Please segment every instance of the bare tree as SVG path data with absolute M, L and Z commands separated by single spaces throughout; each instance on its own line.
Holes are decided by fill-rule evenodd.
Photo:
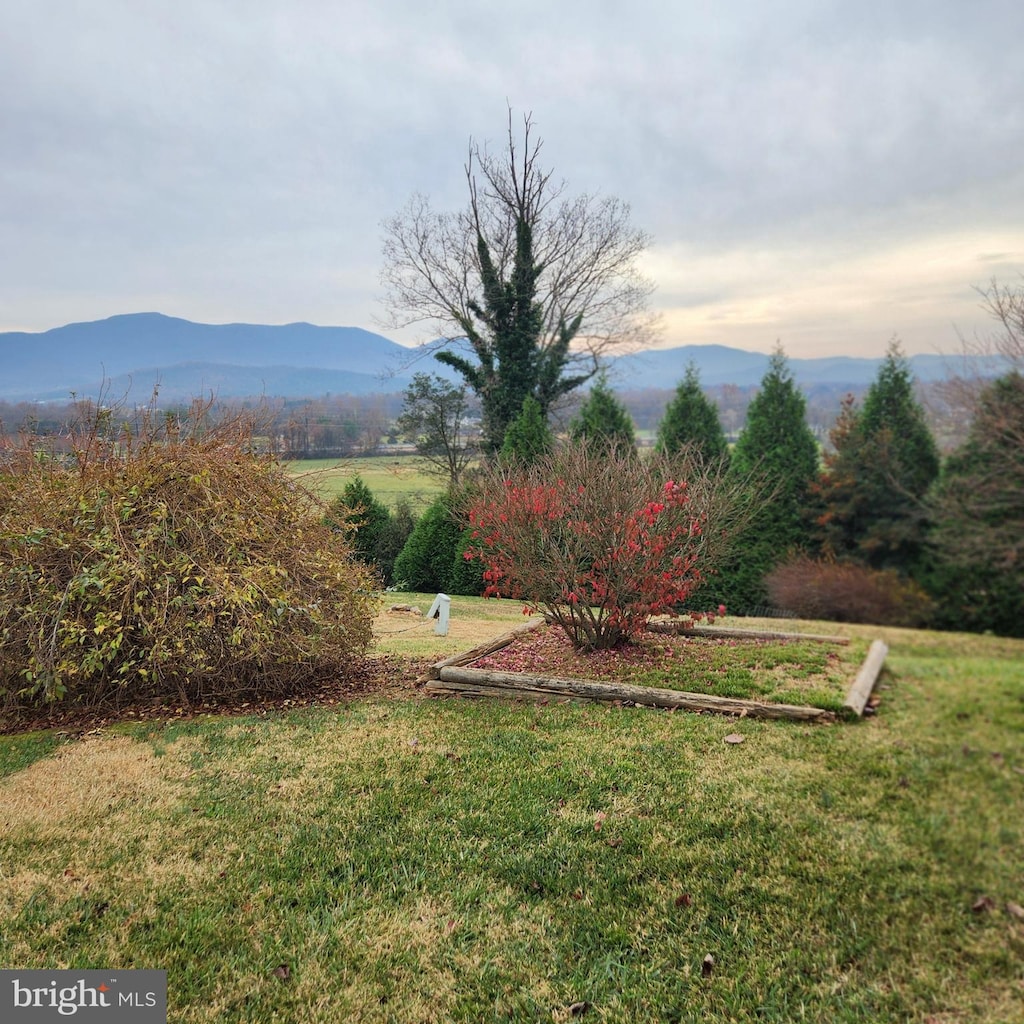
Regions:
M 639 272 L 637 261 L 649 243 L 647 234 L 630 226 L 628 205 L 615 198 L 584 194 L 573 198 L 539 163 L 543 142 L 534 136 L 532 116 L 524 116 L 520 143 L 509 111 L 506 147 L 498 154 L 471 140 L 465 168 L 469 205 L 459 212 L 435 212 L 424 195 L 415 194 L 403 210 L 384 222 L 382 281 L 389 315 L 384 324 L 392 329 L 423 323 L 439 336 L 437 357 L 458 371 L 482 401 L 486 446 L 493 451 L 500 447 L 504 431 L 528 394 L 536 398 L 546 415 L 552 404 L 597 373 L 601 355 L 612 346 L 636 345 L 649 337 L 655 323 L 646 306 L 653 285 Z
M 1024 373 L 1024 277 L 1018 286 L 1001 285 L 994 277 L 986 287 L 975 288 L 982 300 L 981 307 L 997 324 L 995 332 L 971 338 L 960 336 L 962 355 L 961 366 L 951 372 L 946 380 L 937 384 L 933 406 L 962 425 L 969 421 L 984 389 L 992 380 L 1008 372 Z
M 994 278 L 987 289 L 980 290 L 983 300 L 983 306 L 1001 327 L 991 339 L 991 349 L 1006 361 L 1010 370 L 1024 371 L 1024 281 L 1016 287 L 1001 285 Z
M 417 372 L 405 393 L 405 406 L 396 423 L 397 429 L 415 444 L 418 454 L 426 460 L 432 471 L 446 478 L 451 487 L 457 486 L 464 472 L 476 456 L 476 447 L 468 429 L 467 419 L 470 411 L 465 387 L 456 386 L 440 377 Z

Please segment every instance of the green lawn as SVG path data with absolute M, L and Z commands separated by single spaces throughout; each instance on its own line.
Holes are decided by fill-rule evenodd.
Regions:
M 308 488 L 329 500 L 340 494 L 347 483 L 357 475 L 361 476 L 376 498 L 392 509 L 402 500 L 408 501 L 416 514 L 422 512 L 438 493 L 444 491 L 444 479 L 428 472 L 425 461 L 414 455 L 403 455 L 342 460 L 294 460 L 286 464 L 292 473 L 302 478 Z
M 1005 908 L 1024 903 L 1024 642 L 845 626 L 859 640 L 881 636 L 891 645 L 879 716 L 853 724 L 816 726 L 592 705 L 526 706 L 392 696 L 302 712 L 127 725 L 66 743 L 38 735 L 0 738 L 0 919 L 0 958 L 6 967 L 159 967 L 168 970 L 171 1021 L 236 1022 L 654 1021 L 1006 1023 L 1020 1021 L 1024 995 L 1024 923 Z M 520 619 L 517 607 L 491 603 L 495 632 Z M 739 746 L 722 742 L 734 731 L 746 737 Z M 985 896 L 992 909 L 971 910 Z

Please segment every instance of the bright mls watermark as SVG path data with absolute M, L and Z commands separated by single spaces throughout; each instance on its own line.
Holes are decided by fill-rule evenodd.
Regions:
M 45 1024 L 73 1019 L 78 1024 L 109 1022 L 127 1024 L 167 1024 L 167 993 L 166 970 L 23 970 L 2 970 L 0 974 L 0 1019 L 6 1024 Z

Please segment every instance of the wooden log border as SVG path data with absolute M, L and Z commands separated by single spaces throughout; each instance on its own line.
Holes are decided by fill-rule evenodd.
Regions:
M 888 647 L 882 640 L 877 639 L 872 642 L 867 655 L 847 695 L 843 708 L 854 716 L 861 718 L 876 683 L 888 653 Z
M 750 630 L 731 628 L 691 626 L 679 621 L 662 621 L 656 620 L 647 624 L 648 631 L 686 636 L 694 636 L 710 638 L 740 639 L 801 640 L 842 645 L 849 645 L 849 637 L 765 630 Z
M 429 696 L 495 697 L 544 703 L 552 699 L 580 702 L 592 701 L 774 719 L 782 719 L 820 723 L 836 721 L 836 713 L 816 707 L 764 702 L 613 682 L 483 670 L 469 667 L 473 662 L 510 644 L 519 637 L 540 627 L 545 621 L 539 618 L 468 651 L 435 663 L 417 682 Z M 846 715 L 861 717 L 889 650 L 881 640 L 875 640 L 843 704 Z M 653 631 L 748 639 L 809 639 L 821 642 L 849 643 L 848 638 L 818 636 L 807 634 L 715 629 L 677 629 L 661 628 Z

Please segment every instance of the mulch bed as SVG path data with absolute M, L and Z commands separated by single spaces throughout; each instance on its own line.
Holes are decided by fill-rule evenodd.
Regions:
M 386 655 L 366 659 L 352 669 L 347 677 L 317 680 L 299 692 L 274 696 L 241 692 L 212 699 L 190 702 L 168 698 L 130 702 L 123 700 L 109 699 L 97 705 L 36 707 L 9 710 L 0 714 L 0 735 L 45 730 L 57 730 L 73 738 L 118 723 L 140 721 L 183 719 L 201 716 L 246 716 L 280 713 L 303 707 L 344 705 L 354 700 L 374 694 L 408 692 L 417 673 L 425 667 L 427 659 L 413 660 Z
M 673 688 L 714 692 L 717 673 L 722 672 L 722 656 L 728 651 L 735 651 L 738 659 L 756 665 L 760 649 L 773 661 L 778 660 L 779 648 L 793 647 L 795 668 L 800 668 L 797 645 L 775 639 L 743 639 L 649 633 L 640 640 L 606 651 L 582 653 L 574 649 L 564 631 L 550 624 L 521 634 L 506 646 L 473 661 L 471 668 L 514 673 L 647 684 L 652 673 L 664 672 L 678 678 L 650 684 Z M 818 679 L 832 678 L 837 682 L 837 693 L 845 688 L 847 676 L 838 653 L 820 647 L 826 665 Z M 786 685 L 791 689 L 794 681 L 786 680 Z

